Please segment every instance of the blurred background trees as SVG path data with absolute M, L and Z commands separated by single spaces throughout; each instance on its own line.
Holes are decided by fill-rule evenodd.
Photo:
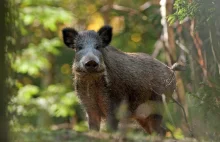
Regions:
M 80 132 L 86 131 L 87 127 L 84 114 L 81 109 L 74 91 L 72 83 L 73 76 L 71 72 L 71 66 L 74 53 L 71 49 L 67 49 L 62 42 L 61 31 L 63 27 L 73 27 L 79 30 L 98 30 L 103 24 L 109 24 L 113 26 L 113 31 L 114 35 L 112 45 L 126 52 L 145 52 L 160 60 L 170 66 L 176 62 L 186 65 L 186 71 L 177 73 L 177 89 L 174 97 L 182 103 L 187 112 L 187 115 L 196 138 L 201 140 L 205 139 L 212 140 L 216 140 L 220 138 L 220 124 L 218 121 L 220 117 L 220 40 L 220 11 L 218 7 L 220 4 L 218 0 L 175 0 L 174 2 L 171 0 L 111 0 L 91 1 L 73 0 L 9 0 L 10 14 L 6 23 L 11 22 L 11 34 L 7 36 L 6 56 L 8 67 L 8 74 L 7 83 L 10 87 L 10 100 L 8 106 L 8 114 L 10 118 L 11 139 L 15 141 L 29 141 L 34 138 L 37 141 L 50 141 L 59 140 L 57 133 L 66 134 L 66 132 L 59 132 L 51 130 L 70 129 Z M 173 131 L 175 137 L 181 139 L 188 136 L 188 132 L 180 108 L 175 104 L 169 102 L 169 114 L 166 118 L 164 124 Z M 145 139 L 142 132 L 135 129 L 136 140 L 140 140 L 141 136 Z M 77 137 L 76 133 L 69 132 L 71 136 Z M 169 133 L 166 137 L 170 137 Z

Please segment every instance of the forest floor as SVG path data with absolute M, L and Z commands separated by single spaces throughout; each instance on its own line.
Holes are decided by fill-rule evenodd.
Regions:
M 163 139 L 157 136 L 150 136 L 142 132 L 141 133 L 127 132 L 124 136 L 120 133 L 116 133 L 112 134 L 104 132 L 93 132 L 95 131 L 89 132 L 77 132 L 73 130 L 64 129 L 62 130 L 57 130 L 53 131 L 49 130 L 37 130 L 26 132 L 18 132 L 13 134 L 11 138 L 11 141 L 16 142 L 197 142 L 197 140 L 192 138 L 188 138 L 176 139 L 167 138 Z

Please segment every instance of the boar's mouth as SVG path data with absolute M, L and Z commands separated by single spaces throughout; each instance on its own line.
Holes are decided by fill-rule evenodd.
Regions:
M 104 69 L 91 71 L 90 72 L 88 71 L 77 69 L 75 69 L 74 72 L 78 74 L 84 74 L 82 75 L 89 74 L 100 74 L 104 73 L 105 70 Z

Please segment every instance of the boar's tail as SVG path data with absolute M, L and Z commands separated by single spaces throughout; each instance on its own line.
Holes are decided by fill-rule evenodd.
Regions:
M 173 71 L 185 71 L 186 70 L 186 66 L 179 63 L 174 63 L 171 68 Z

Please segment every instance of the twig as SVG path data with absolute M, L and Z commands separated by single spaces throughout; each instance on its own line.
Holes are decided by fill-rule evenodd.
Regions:
M 190 127 L 186 114 L 184 107 L 176 100 L 172 97 L 171 96 L 172 99 L 182 110 L 183 111 L 185 120 L 190 133 L 190 136 L 193 137 L 194 137 L 192 129 Z
M 111 5 L 107 5 L 103 6 L 100 10 L 102 12 L 104 12 L 110 9 L 113 9 L 119 11 L 128 12 L 130 14 L 137 14 L 141 11 L 134 9 L 133 9 L 129 7 L 122 6 L 120 5 L 115 4 Z
M 175 124 L 173 120 L 170 112 L 166 101 L 166 97 L 163 93 L 161 96 L 162 96 L 162 100 L 165 107 L 165 110 L 169 118 L 175 127 Z
M 163 47 L 163 42 L 161 40 L 157 40 L 154 46 L 155 48 L 152 54 L 152 57 L 155 58 L 157 57 L 160 51 Z
M 176 44 L 185 52 L 188 54 L 189 54 L 189 51 L 180 41 L 176 40 Z
M 112 8 L 115 10 L 121 11 L 128 12 L 135 14 L 139 13 L 140 12 L 136 10 L 128 7 L 122 6 L 115 4 L 113 4 Z
M 143 11 L 147 9 L 152 5 L 150 1 L 147 1 L 147 2 L 140 6 L 139 8 L 142 12 Z

